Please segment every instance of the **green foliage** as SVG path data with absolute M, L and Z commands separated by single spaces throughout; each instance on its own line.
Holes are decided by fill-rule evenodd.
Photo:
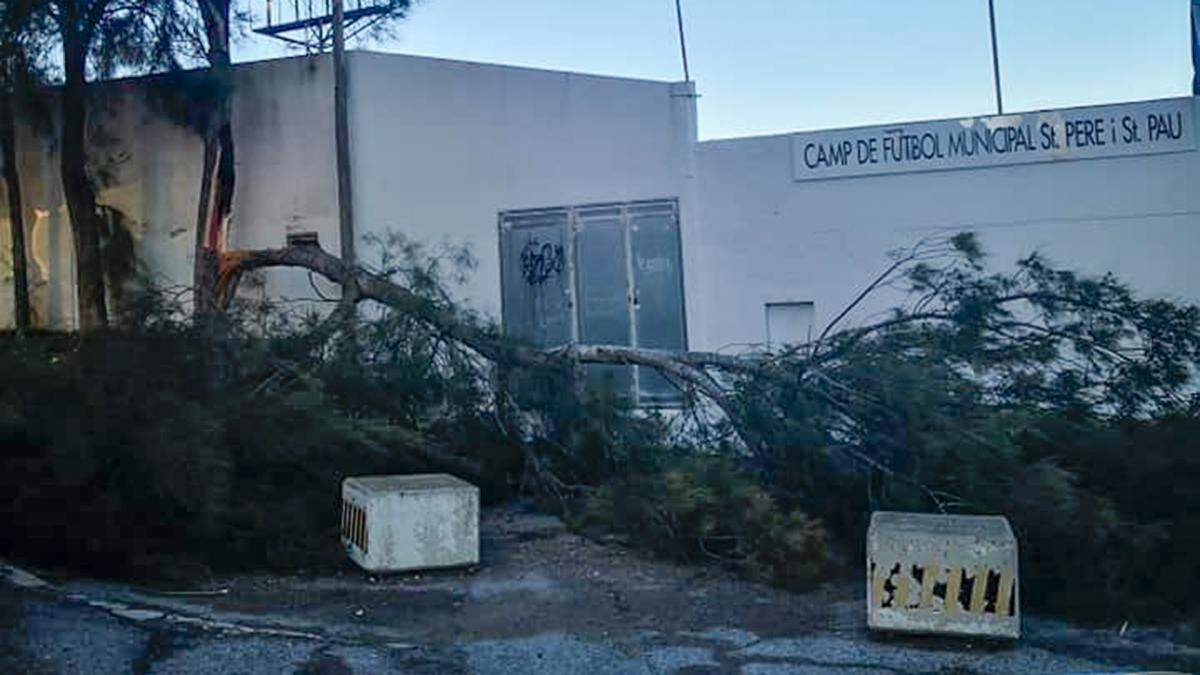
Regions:
M 947 365 L 940 353 L 905 350 L 901 341 L 877 340 L 871 348 L 856 350 L 822 371 L 837 387 L 824 388 L 776 378 L 755 378 L 739 383 L 739 402 L 761 423 L 770 452 L 759 455 L 765 483 L 781 502 L 820 518 L 843 546 L 858 555 L 868 514 L 875 509 L 1007 514 L 1021 542 L 1023 598 L 1031 608 L 1089 618 L 1125 617 L 1159 621 L 1190 606 L 1177 592 L 1200 572 L 1200 540 L 1197 536 L 1200 468 L 1195 451 L 1200 422 L 1194 414 L 1182 413 L 1142 419 L 1104 416 L 1072 405 L 1033 407 L 1029 401 L 999 402 L 975 377 Z
M 676 459 L 661 471 L 627 475 L 598 490 L 588 502 L 585 522 L 630 534 L 634 543 L 666 556 L 684 560 L 716 560 L 736 565 L 754 577 L 795 589 L 804 589 L 821 580 L 827 563 L 826 533 L 819 520 L 813 519 L 801 512 L 784 510 L 753 478 L 728 459 L 709 457 L 689 457 Z
M 979 243 L 967 233 L 946 240 L 925 242 L 900 254 L 895 265 L 864 291 L 864 297 L 882 287 L 905 289 L 909 299 L 884 318 L 862 326 L 829 331 L 814 343 L 769 356 L 758 369 L 733 373 L 730 413 L 746 443 L 748 463 L 779 502 L 820 518 L 839 541 L 857 551 L 869 513 L 877 509 L 1009 514 L 1021 537 L 1027 595 L 1033 606 L 1094 616 L 1113 611 L 1143 615 L 1186 607 L 1170 589 L 1197 572 L 1193 517 L 1199 502 L 1188 478 L 1195 475 L 1194 443 L 1184 431 L 1197 425 L 1196 387 L 1200 350 L 1200 308 L 1138 297 L 1114 276 L 1089 277 L 1057 268 L 1039 255 L 1028 256 L 1007 273 L 987 272 Z
M 1036 593 L 1036 604 L 1086 614 L 1099 614 L 1113 606 L 1121 573 L 1121 546 L 1137 545 L 1135 541 L 1122 541 L 1122 524 L 1112 503 L 1107 499 L 1080 489 L 1078 475 L 1061 467 L 1052 460 L 1042 460 L 1019 470 L 1012 480 L 1013 486 L 1005 511 L 1011 518 L 1020 543 L 1026 586 Z
M 468 250 L 431 249 L 397 236 L 383 240 L 376 270 L 400 282 L 415 296 L 401 309 L 371 307 L 349 340 L 327 318 L 286 316 L 271 310 L 232 319 L 237 376 L 221 390 L 206 386 L 210 359 L 168 296 L 148 292 L 130 300 L 120 332 L 76 340 L 11 341 L 0 348 L 0 444 L 10 448 L 4 514 L 24 514 L 3 525 L 10 542 L 53 541 L 44 559 L 107 560 L 111 570 L 154 569 L 161 556 L 190 556 L 207 566 L 333 565 L 341 559 L 333 533 L 338 479 L 349 473 L 446 469 L 445 462 L 473 462 L 488 497 L 530 491 L 580 525 L 614 531 L 632 544 L 675 559 L 726 564 L 769 582 L 802 589 L 825 577 L 837 548 L 858 560 L 869 514 L 878 509 L 1008 514 L 1019 536 L 1025 606 L 1089 617 L 1164 618 L 1192 607 L 1183 589 L 1200 573 L 1200 457 L 1194 450 L 1200 426 L 1192 396 L 1200 334 L 1195 308 L 1138 299 L 1114 278 L 1082 278 L 1031 256 L 1009 274 L 987 274 L 979 244 L 965 234 L 911 254 L 877 284 L 901 284 L 911 291 L 911 301 L 875 324 L 830 331 L 813 344 L 744 361 L 752 365 L 713 373 L 729 392 L 719 411 L 689 395 L 682 410 L 655 413 L 636 409 L 602 386 L 585 386 L 578 378 L 586 363 L 508 358 L 529 346 L 505 343 L 496 362 L 483 357 L 463 334 L 499 341 L 498 329 L 456 303 L 451 290 L 475 269 Z M 56 528 L 67 536 L 51 540 L 31 534 Z
M 914 300 L 890 322 L 864 331 L 847 331 L 833 351 L 862 349 L 861 341 L 876 338 L 900 342 L 909 349 L 940 357 L 950 366 L 969 373 L 986 388 L 990 403 L 1058 410 L 1082 410 L 1130 417 L 1163 415 L 1184 407 L 1200 361 L 1200 308 L 1157 299 L 1141 299 L 1114 275 L 1087 276 L 1056 267 L 1038 253 L 1018 261 L 1014 272 L 986 273 L 980 264 L 978 247 L 967 234 L 952 239 L 953 254 L 936 258 L 936 266 L 922 261 L 905 270 L 906 290 Z
M 242 337 L 243 369 L 237 385 L 214 393 L 208 386 L 203 347 L 186 327 L 160 315 L 162 305 L 148 298 L 138 327 L 74 338 L 5 339 L 0 349 L 0 364 L 7 376 L 0 383 L 0 446 L 5 450 L 0 530 L 4 552 L 48 565 L 81 568 L 91 574 L 153 576 L 178 573 L 191 576 L 220 569 L 333 569 L 345 562 L 337 538 L 339 483 L 346 475 L 456 470 L 429 452 L 429 420 L 416 429 L 385 418 L 347 414 L 337 382 L 329 387 L 315 375 L 300 373 L 283 384 L 266 367 L 275 346 L 260 338 Z M 482 437 L 478 424 L 447 424 L 446 439 Z M 495 442 L 463 446 L 483 453 L 502 445 Z M 499 491 L 508 487 L 502 479 L 483 487 Z
M 1014 478 L 1011 496 L 1005 505 L 1023 542 L 1024 571 L 1041 595 L 1044 606 L 1059 611 L 1103 617 L 1114 613 L 1152 620 L 1191 610 L 1189 602 L 1178 592 L 1200 573 L 1200 487 L 1200 460 L 1195 451 L 1200 419 L 1192 415 L 1175 415 L 1152 421 L 1102 421 L 1074 416 L 1050 416 L 1042 419 L 1021 437 L 1026 465 Z

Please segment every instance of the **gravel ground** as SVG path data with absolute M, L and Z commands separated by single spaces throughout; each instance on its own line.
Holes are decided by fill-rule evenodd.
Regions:
M 866 634 L 861 583 L 834 580 L 807 594 L 794 594 L 748 582 L 716 568 L 679 566 L 651 560 L 613 544 L 602 544 L 565 532 L 556 519 L 510 508 L 486 511 L 481 529 L 483 558 L 479 569 L 416 575 L 369 576 L 348 565 L 340 575 L 321 577 L 249 576 L 219 579 L 201 594 L 181 595 L 89 580 L 68 580 L 46 585 L 8 566 L 0 590 L 0 671 L 74 673 L 539 673 L 744 673 L 997 673 L 1134 672 L 1148 669 L 1194 671 L 1200 667 L 1200 650 L 1174 645 L 1167 631 L 1136 628 L 1098 630 L 1025 616 L 1023 639 L 1011 645 L 972 640 L 879 638 Z

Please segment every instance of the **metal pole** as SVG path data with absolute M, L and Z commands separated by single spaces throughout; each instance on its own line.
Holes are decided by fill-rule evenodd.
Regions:
M 690 78 L 684 32 L 681 4 L 681 0 L 675 0 L 678 28 L 685 81 L 690 82 Z
M 338 201 L 340 252 L 342 260 L 352 267 L 356 262 L 350 169 L 346 63 L 345 65 L 344 0 L 333 0 L 333 40 L 336 170 Z M 343 284 L 343 298 L 347 299 L 352 292 L 353 283 L 348 281 Z
M 994 0 L 988 0 L 989 17 L 995 90 L 996 104 L 998 114 L 1003 114 L 1003 108 L 1001 90 L 1001 84 L 998 53 L 996 28 L 994 6 Z
M 1200 96 L 1200 0 L 1192 0 L 1191 8 L 1192 40 L 1193 72 L 1193 96 Z

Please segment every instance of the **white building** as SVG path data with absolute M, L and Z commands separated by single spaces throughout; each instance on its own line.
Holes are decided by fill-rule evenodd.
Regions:
M 568 340 L 727 351 L 800 339 L 835 316 L 887 262 L 887 252 L 933 233 L 974 230 L 999 266 L 1038 249 L 1062 265 L 1092 272 L 1113 271 L 1149 295 L 1200 301 L 1200 279 L 1191 261 L 1200 249 L 1200 157 L 1195 144 L 1196 99 L 1186 98 L 985 118 L 698 142 L 693 84 L 649 81 L 354 51 L 349 56 L 352 181 L 356 229 L 363 237 L 395 231 L 428 243 L 468 243 L 481 264 L 461 293 L 472 306 L 503 321 L 510 332 L 545 344 Z M 234 117 L 238 179 L 231 244 L 234 249 L 283 246 L 289 234 L 315 234 L 326 250 L 339 251 L 334 160 L 331 61 L 318 55 L 239 65 L 235 74 Z M 160 284 L 189 285 L 201 152 L 200 137 L 161 114 L 150 93 L 154 80 L 130 80 L 99 85 L 94 156 L 108 175 L 99 198 L 133 221 L 138 257 Z M 52 134 L 25 126 L 19 140 L 35 310 L 42 326 L 67 330 L 75 325 L 71 241 Z M 272 269 L 257 292 L 275 298 L 314 298 L 306 272 Z M 9 227 L 0 224 L 0 282 L 11 285 Z M 12 325 L 12 292 L 0 293 L 0 327 Z M 660 392 L 662 383 L 642 377 L 643 395 Z M 359 258 L 371 261 L 372 247 L 358 242 Z M 885 298 L 858 316 L 885 308 Z

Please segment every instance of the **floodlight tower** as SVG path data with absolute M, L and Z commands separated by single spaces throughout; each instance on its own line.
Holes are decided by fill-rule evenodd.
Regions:
M 265 23 L 253 29 L 257 33 L 272 37 L 313 52 L 322 52 L 334 46 L 335 38 L 334 32 L 340 22 L 344 32 L 344 39 L 351 39 L 382 21 L 397 8 L 397 0 L 265 0 Z M 342 19 L 339 23 L 334 17 L 341 8 Z

